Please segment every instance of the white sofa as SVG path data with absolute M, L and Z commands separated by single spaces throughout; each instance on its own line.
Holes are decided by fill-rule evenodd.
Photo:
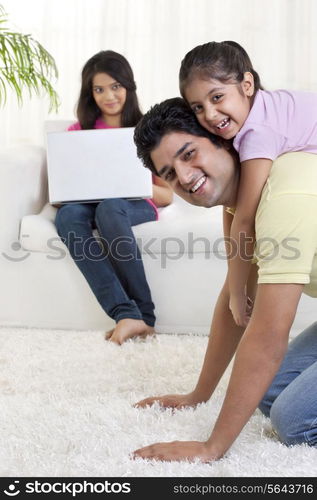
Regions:
M 54 223 L 56 209 L 47 203 L 46 153 L 44 147 L 25 145 L 0 151 L 0 215 L 1 221 L 0 244 L 0 326 L 14 326 L 43 328 L 108 330 L 114 323 L 102 310 L 86 282 L 57 235 Z M 214 305 L 226 274 L 226 264 L 222 239 L 222 207 L 210 209 L 194 207 L 175 196 L 172 204 L 160 210 L 160 220 L 136 226 L 134 232 L 140 245 L 147 277 L 151 288 L 157 316 L 156 330 L 160 333 L 191 333 L 208 334 Z M 316 319 L 314 312 L 316 308 L 313 299 L 303 296 L 293 328 L 294 334 Z

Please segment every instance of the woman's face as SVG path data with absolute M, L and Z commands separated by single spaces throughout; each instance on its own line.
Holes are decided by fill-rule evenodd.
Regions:
M 107 121 L 107 117 L 113 117 L 121 115 L 126 101 L 127 91 L 121 84 L 106 73 L 98 73 L 93 77 L 92 84 L 92 93 L 95 101 L 102 114 L 103 118 Z

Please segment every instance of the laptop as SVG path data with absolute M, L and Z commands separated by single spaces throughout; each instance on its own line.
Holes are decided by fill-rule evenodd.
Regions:
M 47 157 L 49 200 L 50 204 L 79 203 L 92 203 L 108 198 L 117 198 L 140 199 L 152 197 L 152 173 L 144 167 L 136 152 L 136 147 L 133 140 L 134 127 L 123 128 L 54 132 L 47 132 Z

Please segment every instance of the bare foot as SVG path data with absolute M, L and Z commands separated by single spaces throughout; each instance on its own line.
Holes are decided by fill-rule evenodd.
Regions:
M 154 334 L 154 328 L 146 324 L 143 320 L 139 320 L 126 318 L 119 321 L 113 331 L 112 335 L 106 337 L 108 340 L 121 345 L 127 340 L 134 337 L 140 337 L 145 338 L 146 336 Z

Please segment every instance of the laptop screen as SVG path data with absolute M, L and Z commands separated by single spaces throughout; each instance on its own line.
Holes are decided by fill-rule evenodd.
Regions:
M 98 201 L 108 198 L 152 198 L 152 173 L 144 167 L 141 161 L 137 156 L 136 149 L 133 139 L 134 127 L 123 128 L 56 132 L 47 132 L 47 155 L 49 198 L 50 203 L 89 202 Z

